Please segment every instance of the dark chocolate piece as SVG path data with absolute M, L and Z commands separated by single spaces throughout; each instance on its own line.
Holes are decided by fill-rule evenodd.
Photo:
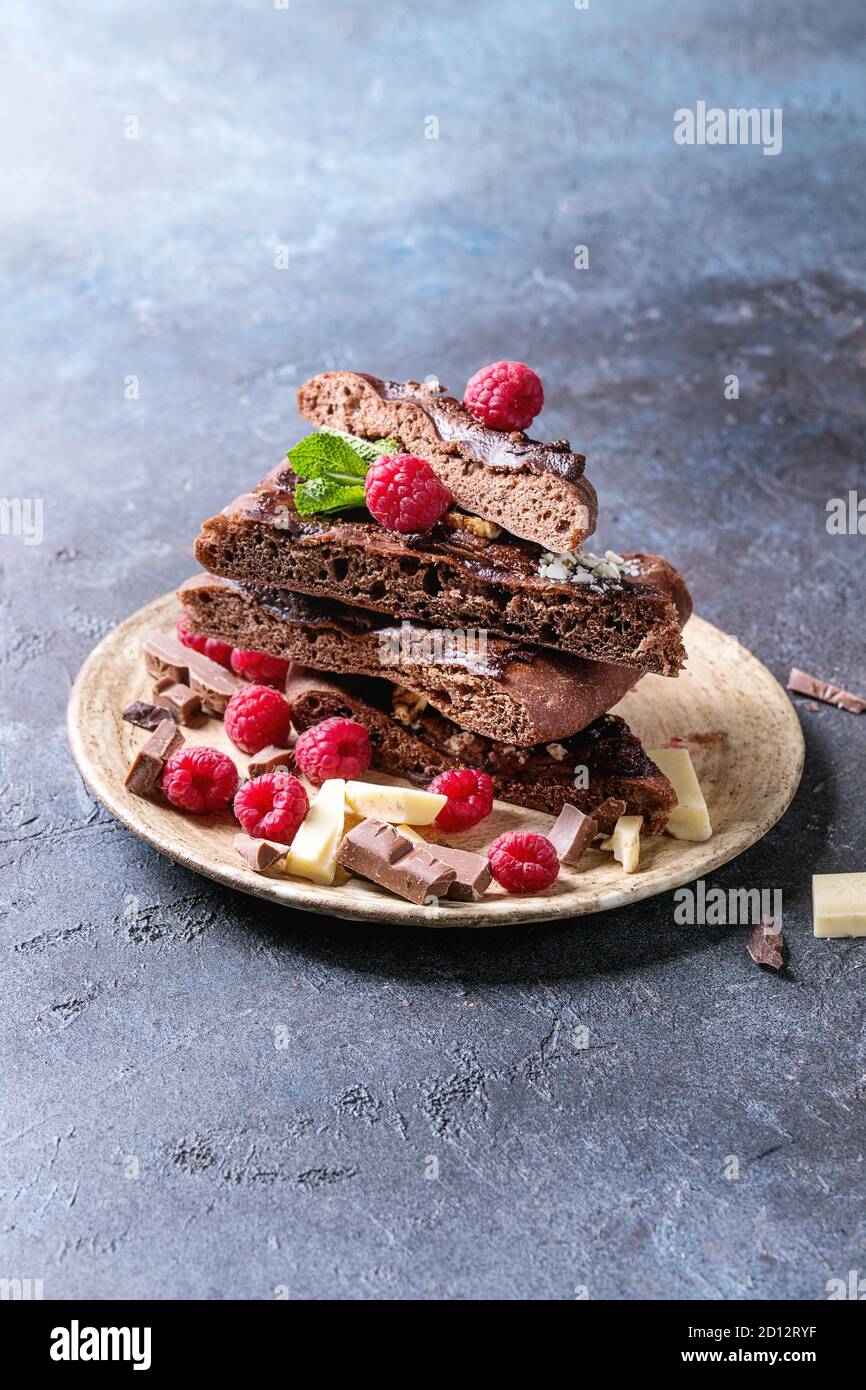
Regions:
M 176 722 L 183 725 L 189 724 L 193 718 L 201 712 L 201 697 L 195 693 L 185 684 L 173 681 L 172 677 L 167 675 L 156 682 L 153 695 L 155 705 L 168 711 Z
M 233 839 L 234 847 L 251 869 L 262 874 L 282 859 L 286 859 L 287 847 L 264 839 L 252 837 L 244 833 L 237 833 Z
M 486 857 L 480 854 L 445 845 L 436 844 L 431 851 L 435 858 L 455 869 L 456 877 L 448 888 L 446 896 L 453 900 L 474 902 L 482 898 L 491 881 L 492 875 L 489 863 Z
M 455 869 L 434 856 L 431 851 L 410 841 L 391 825 L 368 817 L 345 836 L 337 854 L 337 861 L 355 875 L 367 878 L 413 903 L 421 905 L 430 899 L 443 897 L 456 877 Z
M 866 712 L 866 700 L 827 682 L 823 681 L 796 668 L 792 668 L 786 688 L 796 693 L 808 696 L 852 713 L 859 714 Z
M 146 796 L 156 789 L 165 763 L 171 754 L 184 743 L 183 736 L 172 718 L 165 716 L 157 728 L 136 755 L 125 779 L 125 786 L 135 795 Z
M 593 817 L 582 812 L 571 803 L 565 803 L 554 825 L 547 833 L 547 837 L 553 844 L 561 863 L 570 867 L 576 867 L 585 851 L 590 846 L 598 831 L 598 821 Z
M 777 971 L 783 964 L 782 950 L 784 942 L 783 934 L 772 918 L 763 918 L 760 924 L 755 927 L 747 940 L 746 947 L 750 956 L 755 963 L 768 966 Z
M 155 730 L 166 717 L 167 709 L 142 701 L 135 701 L 122 711 L 122 718 L 126 721 L 151 731 Z
M 257 754 L 250 758 L 248 766 L 248 775 L 251 779 L 282 768 L 290 772 L 294 764 L 294 754 L 292 750 L 281 748 L 272 745 L 263 749 Z

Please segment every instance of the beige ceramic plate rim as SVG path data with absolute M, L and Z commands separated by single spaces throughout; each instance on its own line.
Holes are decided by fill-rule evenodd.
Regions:
M 423 907 L 403 902 L 380 890 L 353 880 L 343 888 L 317 886 L 298 880 L 257 875 L 241 862 L 206 857 L 203 849 L 188 848 L 184 840 L 207 834 L 207 826 L 170 809 L 147 804 L 147 810 L 122 786 L 122 772 L 129 757 L 99 738 L 86 711 L 101 706 L 106 688 L 116 688 L 117 676 L 127 671 L 140 689 L 126 691 L 130 699 L 146 696 L 146 681 L 133 673 L 140 664 L 135 654 L 141 635 L 155 627 L 171 625 L 178 610 L 174 594 L 168 594 L 144 607 L 111 632 L 87 658 L 73 686 L 68 707 L 68 735 L 73 757 L 90 792 L 128 829 L 175 862 L 234 889 L 301 910 L 347 919 L 433 927 L 505 925 L 574 917 L 619 907 L 679 887 L 723 865 L 753 845 L 782 817 L 796 791 L 803 768 L 804 744 L 799 721 L 788 697 L 771 673 L 733 638 L 694 616 L 686 628 L 687 644 L 699 669 L 674 681 L 648 677 L 633 694 L 643 698 L 652 680 L 656 682 L 643 704 L 657 712 L 670 691 L 691 679 L 699 689 L 701 664 L 723 657 L 719 668 L 723 673 L 734 657 L 737 670 L 736 701 L 745 695 L 752 741 L 773 723 L 779 779 L 759 794 L 761 812 L 699 844 L 652 836 L 660 864 L 626 877 L 607 855 L 597 866 L 606 882 L 585 890 L 600 874 L 571 872 L 558 882 L 556 895 L 520 898 L 498 894 L 478 904 L 444 903 Z M 496 803 L 496 811 L 524 822 L 541 816 Z M 110 740 L 131 727 L 120 722 L 120 705 L 111 711 Z M 739 773 L 753 765 L 743 749 Z M 631 708 L 623 708 L 624 717 L 634 719 Z

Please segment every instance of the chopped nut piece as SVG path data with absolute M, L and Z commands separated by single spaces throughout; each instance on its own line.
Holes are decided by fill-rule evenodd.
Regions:
M 445 742 L 448 751 L 458 757 L 466 748 L 472 744 L 475 739 L 475 734 L 469 731 L 462 731 L 458 733 L 450 736 Z
M 501 535 L 503 527 L 479 517 L 460 512 L 452 508 L 448 510 L 442 518 L 442 523 L 451 529 L 462 530 L 484 540 L 495 540 Z
M 419 695 L 405 687 L 396 686 L 393 691 L 391 698 L 394 717 L 400 722 L 406 725 L 412 724 L 427 707 L 428 703 L 427 698 Z
M 634 575 L 638 572 L 636 562 L 625 559 L 612 550 L 606 550 L 604 558 L 578 549 L 561 553 L 544 552 L 540 559 L 538 569 L 540 576 L 556 581 L 598 585 L 603 580 L 620 583 L 624 575 Z

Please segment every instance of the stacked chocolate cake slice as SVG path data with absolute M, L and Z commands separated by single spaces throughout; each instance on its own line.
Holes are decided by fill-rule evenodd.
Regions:
M 556 815 L 567 802 L 594 813 L 606 833 L 622 813 L 644 816 L 644 830 L 661 831 L 677 800 L 672 787 L 622 720 L 607 713 L 646 671 L 674 677 L 686 659 L 680 631 L 691 610 L 687 587 L 668 561 L 652 555 L 590 555 L 581 548 L 596 524 L 596 494 L 584 475 L 584 458 L 562 440 L 546 444 L 484 422 L 435 384 L 396 383 L 353 372 L 326 372 L 307 381 L 297 396 L 301 416 L 320 430 L 321 451 L 295 449 L 256 486 L 202 525 L 195 556 L 208 572 L 189 580 L 179 591 L 187 622 L 197 632 L 292 661 L 286 692 L 299 730 L 333 715 L 347 715 L 368 727 L 374 751 L 373 767 L 423 783 L 450 766 L 471 766 L 489 771 L 501 799 Z M 389 529 L 362 505 L 364 472 L 380 454 L 424 458 L 451 496 L 445 512 L 424 532 Z M 337 457 L 343 449 L 358 465 L 312 483 L 299 459 Z

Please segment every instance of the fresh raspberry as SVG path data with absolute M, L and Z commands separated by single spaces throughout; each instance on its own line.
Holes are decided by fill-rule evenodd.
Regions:
M 368 731 L 362 724 L 342 717 L 331 717 L 305 730 L 299 735 L 294 749 L 296 766 L 316 786 L 331 778 L 356 779 L 370 767 L 372 752 Z
M 190 627 L 187 619 L 183 615 L 177 619 L 176 626 L 177 635 L 182 644 L 205 655 L 225 668 L 230 669 L 232 648 L 231 644 L 218 639 L 205 636 L 194 632 Z
M 436 818 L 436 826 L 447 832 L 458 832 L 475 826 L 491 812 L 494 798 L 494 786 L 490 775 L 480 769 L 456 768 L 439 773 L 429 784 L 428 791 L 448 796 L 448 800 Z
M 280 844 L 290 845 L 309 808 L 308 797 L 302 784 L 293 776 L 283 770 L 260 776 L 242 785 L 236 793 L 233 804 L 236 817 L 249 835 L 275 841 Z
M 543 385 L 539 376 L 525 364 L 513 361 L 501 361 L 484 366 L 469 379 L 464 395 L 464 405 L 487 426 L 504 431 L 521 431 L 526 430 L 542 409 L 544 401 Z
M 184 746 L 175 751 L 167 760 L 163 769 L 161 783 L 163 792 L 172 804 L 188 811 L 202 813 L 221 808 L 231 799 L 237 789 L 238 775 L 234 763 L 227 755 L 215 748 L 202 746 Z
M 245 753 L 252 755 L 269 745 L 286 747 L 291 725 L 291 709 L 283 694 L 266 685 L 251 685 L 236 692 L 227 703 L 224 718 L 224 725 L 227 734 L 234 744 Z
M 365 481 L 366 503 L 369 511 L 386 529 L 406 534 L 424 533 L 430 530 L 452 503 L 453 498 L 427 461 L 409 454 L 383 455 L 369 467 Z
M 527 894 L 539 892 L 550 886 L 558 876 L 560 865 L 554 845 L 547 837 L 533 832 L 506 832 L 497 837 L 489 847 L 487 852 L 493 877 L 511 894 Z
M 230 660 L 231 669 L 238 675 L 252 682 L 284 688 L 288 674 L 289 664 L 287 660 L 252 650 L 232 648 Z

